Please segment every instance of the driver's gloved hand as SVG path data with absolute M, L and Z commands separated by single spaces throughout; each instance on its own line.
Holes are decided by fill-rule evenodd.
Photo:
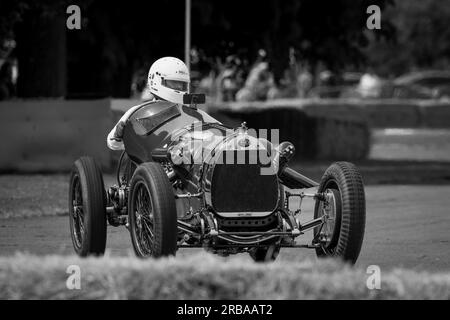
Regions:
M 123 137 L 123 133 L 125 125 L 125 122 L 120 120 L 116 126 L 116 128 L 114 134 L 113 139 L 117 141 L 121 141 Z

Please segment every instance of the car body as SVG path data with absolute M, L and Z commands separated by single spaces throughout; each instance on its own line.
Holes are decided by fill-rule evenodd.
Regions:
M 117 184 L 109 187 L 100 200 L 100 189 L 104 188 L 103 181 L 94 182 L 101 174 L 93 159 L 83 158 L 76 162 L 72 173 L 70 195 L 72 236 L 75 249 L 80 255 L 101 254 L 101 250 L 93 250 L 89 248 L 104 248 L 106 240 L 99 236 L 98 243 L 84 244 L 82 234 L 95 227 L 86 225 L 86 216 L 104 217 L 113 226 L 126 225 L 130 231 L 133 246 L 137 255 L 143 257 L 151 256 L 156 257 L 175 254 L 178 249 L 202 247 L 214 253 L 224 255 L 248 252 L 255 261 L 274 260 L 282 247 L 300 247 L 316 249 L 317 254 L 339 256 L 354 263 L 359 254 L 363 237 L 365 220 L 365 204 L 362 180 L 356 168 L 350 163 L 339 162 L 330 166 L 320 184 L 289 168 L 288 164 L 294 153 L 295 147 L 289 142 L 273 143 L 259 136 L 244 123 L 239 128 L 231 128 L 221 123 L 197 107 L 196 101 L 205 101 L 200 95 L 187 95 L 185 104 L 176 104 L 164 101 L 146 102 L 131 115 L 125 126 L 123 139 L 125 148 L 117 169 Z M 300 222 L 301 208 L 291 211 L 289 199 L 293 197 L 300 198 L 311 197 L 316 201 L 315 218 L 304 223 Z M 309 230 L 314 230 L 311 244 L 297 244 L 296 238 Z M 104 210 L 90 211 L 89 201 L 104 204 Z M 95 193 L 98 199 L 87 200 L 79 195 Z M 103 234 L 104 224 L 100 222 L 96 232 Z M 342 231 L 341 223 L 351 224 Z M 92 239 L 92 235 L 85 235 L 84 239 Z M 92 180 L 90 184 L 82 182 Z

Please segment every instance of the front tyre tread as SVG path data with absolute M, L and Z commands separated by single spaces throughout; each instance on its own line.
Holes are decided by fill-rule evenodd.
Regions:
M 323 192 L 329 189 L 338 189 L 341 197 L 341 203 L 339 236 L 336 245 L 330 248 L 317 248 L 316 252 L 319 257 L 328 256 L 338 257 L 353 264 L 355 263 L 360 253 L 364 236 L 366 214 L 364 185 L 361 175 L 353 163 L 345 162 L 335 162 L 327 169 L 322 178 L 318 191 Z M 317 201 L 315 207 L 314 218 L 319 217 L 319 201 Z

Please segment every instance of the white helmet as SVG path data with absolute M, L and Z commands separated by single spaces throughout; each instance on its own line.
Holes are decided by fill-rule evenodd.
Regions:
M 151 93 L 162 99 L 175 103 L 182 104 L 183 102 L 183 95 L 189 92 L 190 77 L 188 69 L 184 62 L 177 58 L 171 57 L 163 57 L 154 62 L 149 71 L 148 78 L 148 85 Z

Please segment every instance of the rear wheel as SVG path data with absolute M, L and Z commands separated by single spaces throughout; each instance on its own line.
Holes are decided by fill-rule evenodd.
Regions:
M 175 255 L 177 248 L 177 215 L 174 195 L 172 186 L 169 181 L 167 176 L 160 164 L 150 162 L 139 165 L 131 179 L 128 209 L 131 239 L 136 255 L 140 257 L 158 257 L 171 255 Z
M 365 209 L 365 196 L 364 187 L 361 175 L 353 164 L 346 162 L 338 162 L 333 164 L 327 169 L 322 178 L 318 191 L 325 194 L 326 201 L 317 201 L 315 205 L 314 218 L 326 216 L 325 222 L 314 230 L 314 243 L 321 245 L 316 250 L 317 256 L 322 257 L 337 257 L 342 259 L 351 263 L 355 263 L 359 255 L 361 248 L 364 235 L 366 210 Z
M 89 157 L 82 157 L 75 162 L 71 173 L 69 193 L 69 208 L 70 228 L 73 245 L 76 252 L 79 256 L 98 255 L 103 255 L 105 250 L 107 234 L 106 211 L 106 201 L 103 178 L 100 170 L 93 158 Z

